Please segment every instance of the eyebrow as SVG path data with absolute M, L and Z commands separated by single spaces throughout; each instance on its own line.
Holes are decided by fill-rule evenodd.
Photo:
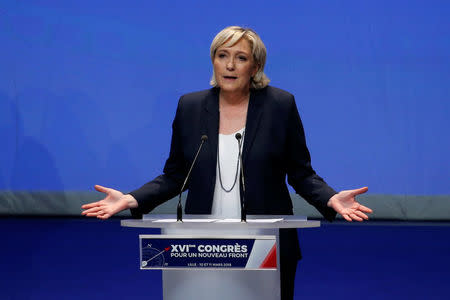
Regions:
M 229 50 L 225 48 L 226 49 L 219 49 L 215 52 L 217 53 L 220 52 L 224 51 L 222 52 L 227 52 L 227 53 L 231 52 Z M 246 54 L 244 55 L 250 56 L 250 54 L 246 52 L 242 51 L 237 51 L 237 54 Z

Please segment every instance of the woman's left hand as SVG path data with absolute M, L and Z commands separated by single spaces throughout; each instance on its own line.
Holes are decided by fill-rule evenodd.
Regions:
M 345 190 L 338 193 L 331 197 L 326 206 L 333 208 L 336 212 L 340 214 L 348 221 L 359 221 L 368 220 L 368 216 L 364 213 L 373 213 L 372 209 L 369 208 L 358 203 L 354 198 L 358 195 L 367 192 L 368 187 L 358 188 L 360 189 L 349 190 Z

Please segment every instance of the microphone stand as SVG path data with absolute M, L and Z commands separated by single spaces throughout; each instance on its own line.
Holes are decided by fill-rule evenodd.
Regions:
M 239 162 L 241 166 L 241 170 L 240 175 L 241 173 L 240 179 L 242 183 L 242 188 L 243 192 L 241 196 L 241 222 L 247 222 L 247 218 L 246 220 L 247 215 L 245 201 L 245 190 L 244 169 L 242 161 L 241 144 L 242 136 L 240 133 L 236 133 L 235 138 L 236 138 L 238 142 L 239 152 Z
M 182 217 L 182 211 L 181 196 L 185 186 L 189 178 L 191 172 L 199 154 L 205 141 L 207 141 L 208 137 L 205 135 L 204 134 L 201 138 L 201 143 L 195 156 L 187 175 L 181 189 L 179 194 L 179 198 L 177 208 L 177 222 L 183 222 Z

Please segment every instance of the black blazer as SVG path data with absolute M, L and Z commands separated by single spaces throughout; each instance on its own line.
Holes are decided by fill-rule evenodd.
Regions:
M 297 193 L 318 209 L 326 219 L 331 220 L 335 218 L 336 212 L 325 204 L 336 192 L 326 184 L 322 178 L 317 175 L 311 166 L 309 152 L 306 145 L 303 127 L 298 112 L 294 98 L 291 93 L 269 86 L 259 90 L 251 90 L 245 130 L 245 136 L 243 148 L 243 164 L 245 172 L 245 199 L 248 214 L 265 214 L 286 215 L 293 214 L 292 203 L 286 183 L 286 175 L 289 183 Z M 133 217 L 138 217 L 150 211 L 160 204 L 176 196 L 180 189 L 200 143 L 202 135 L 207 135 L 208 139 L 205 143 L 192 172 L 186 188 L 189 190 L 186 202 L 185 212 L 189 214 L 210 214 L 215 186 L 219 122 L 219 88 L 213 88 L 208 90 L 187 94 L 180 98 L 175 118 L 173 122 L 170 154 L 164 168 L 163 174 L 136 190 L 129 193 L 138 201 L 138 208 L 132 210 Z M 297 241 L 296 235 L 291 238 Z M 293 249 L 300 254 L 299 250 Z

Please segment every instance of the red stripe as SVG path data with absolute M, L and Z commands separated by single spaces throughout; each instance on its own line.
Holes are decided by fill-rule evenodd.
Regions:
M 259 268 L 277 268 L 277 257 L 276 244 L 273 245 L 273 246 L 266 257 L 262 263 Z

